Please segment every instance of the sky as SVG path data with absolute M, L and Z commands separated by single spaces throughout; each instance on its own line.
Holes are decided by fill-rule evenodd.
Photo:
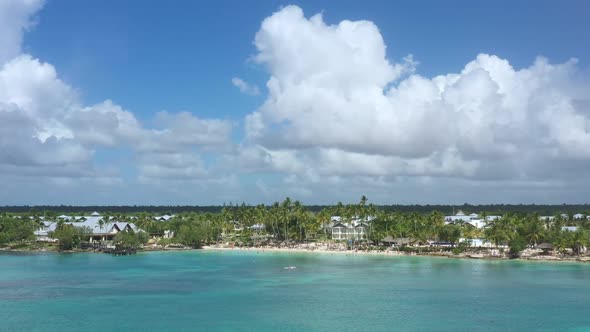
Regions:
M 0 205 L 151 205 L 218 205 L 229 202 L 254 204 L 275 202 L 288 196 L 309 205 L 356 202 L 363 194 L 376 204 L 590 203 L 590 45 L 588 41 L 590 3 L 586 1 L 501 1 L 484 3 L 469 1 L 249 1 L 120 1 L 0 0 Z

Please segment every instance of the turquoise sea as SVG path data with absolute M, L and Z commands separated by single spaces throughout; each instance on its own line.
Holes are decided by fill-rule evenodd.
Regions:
M 421 257 L 389 257 L 278 253 L 192 251 L 143 253 L 134 256 L 116 257 L 104 254 L 0 254 L 0 331 L 590 331 L 590 265 L 571 263 L 549 263 L 510 261 L 490 261 Z M 297 269 L 283 269 L 294 265 Z

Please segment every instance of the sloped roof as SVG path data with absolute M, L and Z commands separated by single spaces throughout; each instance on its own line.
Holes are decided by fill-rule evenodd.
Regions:
M 106 220 L 107 218 L 94 214 L 86 217 L 82 216 L 70 216 L 62 215 L 57 218 L 67 221 L 64 224 L 72 225 L 76 227 L 87 227 L 91 232 L 91 234 L 107 234 L 113 232 L 113 228 L 119 231 L 129 228 L 137 232 L 142 230 L 133 223 L 123 222 L 117 222 L 114 217 L 110 217 L 106 222 L 102 223 L 102 220 Z M 50 231 L 55 231 L 58 222 L 49 221 L 45 221 L 41 227 L 34 231 L 35 236 L 46 236 Z
M 67 223 L 73 225 L 77 227 L 87 227 L 91 230 L 92 234 L 104 234 L 111 233 L 115 227 L 118 231 L 121 231 L 128 227 L 135 231 L 138 230 L 137 226 L 131 223 L 123 222 L 113 222 L 112 219 L 114 218 L 109 218 L 109 222 L 102 223 L 103 217 L 99 216 L 93 216 L 87 217 L 84 221 L 80 222 Z
M 366 223 L 356 222 L 354 221 L 351 223 L 337 222 L 333 223 L 332 228 L 342 227 L 347 228 L 363 227 L 368 225 Z
M 549 250 L 553 249 L 553 245 L 550 243 L 542 243 L 538 245 L 537 246 L 538 249 L 542 249 L 544 250 L 549 249 Z
M 413 241 L 412 240 L 411 238 L 404 237 L 406 238 L 394 238 L 391 236 L 387 236 L 381 240 L 381 242 L 390 243 L 401 244 L 401 245 L 405 244 L 409 244 Z
M 56 222 L 43 222 L 41 227 L 34 231 L 34 235 L 37 236 L 47 236 L 49 232 L 55 231 L 57 224 Z

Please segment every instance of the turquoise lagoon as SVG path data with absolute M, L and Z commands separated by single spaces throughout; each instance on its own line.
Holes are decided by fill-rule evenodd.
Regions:
M 191 251 L 142 253 L 134 256 L 118 257 L 102 254 L 0 254 L 0 331 L 402 331 L 590 331 L 590 264 L 466 260 L 426 257 L 388 257 L 295 253 Z M 283 269 L 294 265 L 297 269 Z

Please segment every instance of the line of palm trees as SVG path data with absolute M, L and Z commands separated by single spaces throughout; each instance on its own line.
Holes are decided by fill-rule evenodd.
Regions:
M 589 238 L 590 223 L 587 219 L 569 220 L 560 215 L 550 220 L 543 220 L 536 214 L 509 213 L 498 219 L 490 220 L 484 229 L 479 229 L 468 223 L 459 221 L 450 224 L 445 222 L 444 214 L 435 211 L 428 214 L 413 212 L 408 213 L 382 210 L 369 203 L 366 197 L 362 196 L 356 204 L 338 204 L 327 207 L 316 213 L 312 213 L 300 202 L 288 198 L 270 205 L 262 205 L 231 204 L 225 205 L 219 213 L 205 213 L 189 212 L 177 214 L 167 221 L 158 221 L 152 213 L 145 212 L 133 215 L 120 213 L 103 213 L 100 223 L 101 228 L 114 221 L 134 223 L 139 228 L 151 234 L 157 235 L 169 231 L 179 237 L 192 232 L 200 232 L 204 242 L 211 243 L 238 236 L 245 242 L 254 235 L 263 235 L 274 241 L 288 243 L 331 239 L 332 216 L 340 216 L 340 222 L 347 224 L 360 223 L 365 227 L 366 240 L 375 243 L 388 236 L 411 239 L 411 243 L 422 244 L 442 241 L 456 244 L 461 238 L 470 239 L 482 238 L 488 240 L 497 246 L 508 245 L 514 241 L 521 241 L 528 245 L 533 246 L 543 242 L 551 243 L 559 249 L 572 249 L 578 252 L 589 245 Z M 23 217 L 39 226 L 45 216 L 45 220 L 57 220 L 57 215 L 53 211 L 44 214 L 32 213 Z M 562 230 L 563 226 L 578 226 L 578 230 L 574 232 Z M 482 212 L 481 216 L 484 220 L 487 216 Z

